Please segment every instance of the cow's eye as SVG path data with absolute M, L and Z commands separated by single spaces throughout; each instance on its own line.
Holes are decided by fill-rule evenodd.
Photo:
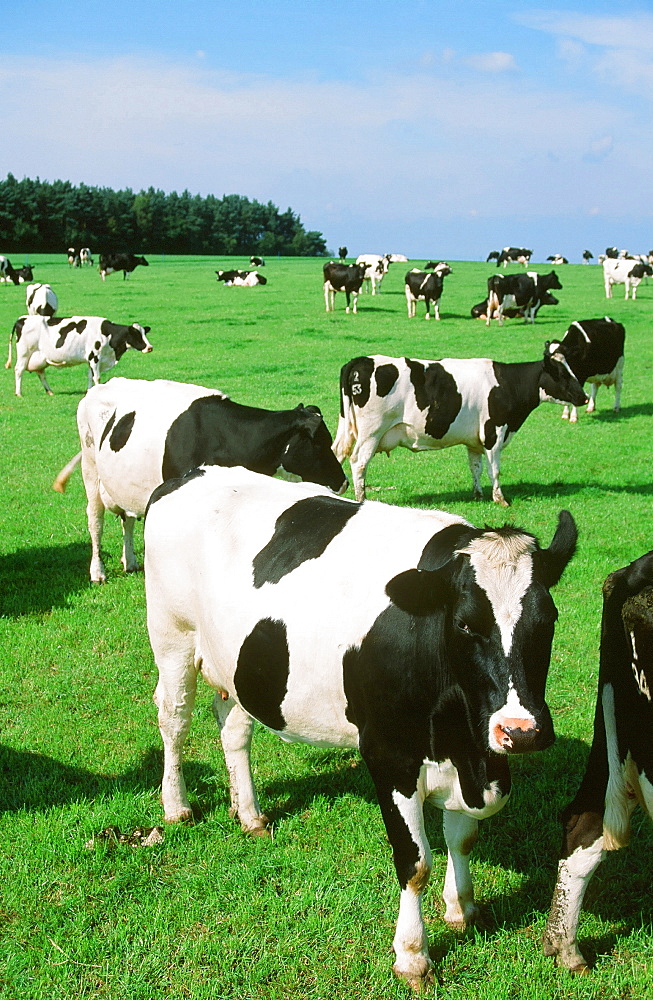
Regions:
M 465 621 L 458 619 L 455 624 L 457 628 L 462 632 L 468 635 L 472 635 L 473 631 L 469 625 Z

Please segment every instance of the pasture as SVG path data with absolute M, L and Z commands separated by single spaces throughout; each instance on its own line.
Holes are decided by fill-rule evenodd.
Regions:
M 407 986 L 393 980 L 391 947 L 399 892 L 374 789 L 356 753 L 286 745 L 261 728 L 254 739 L 253 761 L 262 807 L 273 820 L 272 839 L 246 838 L 228 814 L 227 780 L 208 688 L 200 687 L 184 768 L 198 823 L 165 829 L 163 843 L 145 847 L 88 841 L 109 825 L 124 831 L 160 824 L 161 742 L 151 695 L 157 678 L 145 626 L 143 574 L 125 576 L 120 568 L 120 524 L 108 516 L 103 546 L 109 579 L 102 588 L 88 583 L 89 548 L 82 477 L 76 472 L 64 497 L 50 489 L 55 475 L 79 448 L 74 413 L 86 386 L 86 367 L 48 372 L 55 396 L 46 397 L 35 374 L 23 376 L 23 399 L 15 399 L 13 372 L 3 372 L 0 405 L 4 465 L 0 541 L 0 721 L 0 997 L 30 1000 L 76 997 L 98 1000 L 337 998 L 380 1000 L 411 995 Z M 223 389 L 239 402 L 274 408 L 317 403 L 335 434 L 340 366 L 360 353 L 531 361 L 574 320 L 610 315 L 626 327 L 626 360 L 621 415 L 612 414 L 613 389 L 599 389 L 596 413 L 568 426 L 558 405 L 543 404 L 530 416 L 502 457 L 502 486 L 511 508 L 475 502 L 464 448 L 414 456 L 400 449 L 370 462 L 367 495 L 390 503 L 445 508 L 478 525 L 518 524 L 549 544 L 561 508 L 569 509 L 579 525 L 579 549 L 554 593 L 559 615 L 547 691 L 558 739 L 542 754 L 512 760 L 513 796 L 504 811 L 482 823 L 471 866 L 485 924 L 464 937 L 447 930 L 439 918 L 446 859 L 439 812 L 428 815 L 435 869 L 424 901 L 436 978 L 430 994 L 448 1000 L 642 998 L 653 988 L 652 830 L 636 815 L 632 846 L 607 858 L 588 890 L 579 941 L 596 967 L 590 976 L 573 979 L 542 956 L 540 941 L 555 879 L 560 838 L 558 812 L 577 789 L 591 737 L 597 671 L 602 580 L 652 547 L 653 282 L 639 286 L 637 302 L 624 302 L 622 290 L 606 303 L 600 267 L 560 266 L 560 305 L 542 308 L 534 326 L 507 319 L 503 328 L 470 318 L 470 307 L 483 299 L 492 264 L 453 262 L 440 306 L 442 322 L 407 319 L 403 277 L 410 264 L 393 264 L 378 296 L 360 295 L 358 316 L 345 315 L 342 294 L 333 313 L 325 314 L 321 259 L 268 259 L 264 288 L 225 288 L 214 279 L 216 268 L 248 266 L 243 258 L 148 257 L 151 266 L 101 281 L 96 269 L 70 270 L 64 256 L 34 256 L 35 280 L 53 284 L 61 315 L 88 314 L 150 325 L 151 356 L 129 351 L 106 377 L 171 378 Z M 6 336 L 25 307 L 25 286 L 0 285 L 0 328 Z

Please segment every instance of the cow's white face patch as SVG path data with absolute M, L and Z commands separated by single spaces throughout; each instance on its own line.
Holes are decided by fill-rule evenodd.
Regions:
M 532 580 L 532 553 L 535 548 L 535 540 L 525 535 L 504 536 L 493 532 L 488 532 L 479 538 L 473 540 L 466 549 L 460 551 L 467 554 L 475 573 L 477 583 L 485 592 L 492 607 L 499 630 L 505 655 L 509 657 L 515 626 L 522 614 L 522 599 Z

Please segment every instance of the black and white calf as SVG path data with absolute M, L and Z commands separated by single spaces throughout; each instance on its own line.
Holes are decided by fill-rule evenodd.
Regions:
M 545 275 L 539 275 L 534 272 L 527 274 L 491 275 L 487 281 L 488 292 L 486 324 L 489 325 L 494 314 L 502 326 L 506 309 L 516 309 L 524 315 L 525 322 L 534 323 L 535 317 L 544 300 L 545 295 L 553 289 L 560 290 L 562 286 L 555 272 L 552 271 Z
M 586 971 L 587 964 L 577 944 L 577 928 L 586 888 L 606 851 L 619 849 L 629 843 L 632 813 L 637 802 L 653 819 L 653 551 L 608 576 L 604 583 L 599 676 L 592 747 L 579 791 L 563 813 L 563 842 L 557 880 L 543 942 L 545 954 L 556 957 L 557 963 L 577 973 Z
M 215 692 L 213 710 L 218 723 L 229 776 L 232 811 L 245 831 L 260 835 L 267 825 L 253 784 L 249 748 L 256 720 L 287 741 L 359 749 L 374 781 L 401 891 L 394 943 L 395 973 L 417 987 L 430 974 L 431 963 L 420 901 L 433 865 L 422 812 L 426 799 L 441 810 L 449 858 L 444 886 L 445 922 L 461 930 L 478 916 L 468 862 L 480 821 L 505 805 L 510 789 L 509 755 L 545 749 L 555 738 L 544 692 L 557 613 L 549 589 L 558 581 L 574 550 L 577 534 L 571 514 L 562 510 L 551 546 L 542 550 L 534 536 L 517 528 L 479 529 L 448 513 L 345 500 L 312 485 L 281 483 L 242 470 L 212 467 L 168 483 L 153 493 L 145 520 L 145 572 L 148 630 L 159 674 L 155 695 L 164 750 L 162 797 L 167 821 L 182 821 L 192 817 L 182 770 L 182 749 L 189 730 L 199 673 Z
M 90 248 L 85 247 L 80 250 L 80 264 L 82 265 L 93 266 L 93 260 Z
M 429 361 L 381 356 L 357 357 L 342 367 L 340 378 L 340 415 L 334 450 L 340 462 L 349 456 L 356 499 L 364 499 L 366 467 L 377 452 L 389 453 L 400 445 L 412 451 L 437 450 L 457 445 L 466 445 L 476 499 L 482 499 L 481 476 L 484 453 L 493 485 L 493 500 L 507 507 L 499 482 L 501 452 L 529 415 L 543 399 L 565 400 L 581 406 L 587 398 L 562 354 L 550 354 L 547 346 L 542 360 L 522 363 L 502 363 L 486 359 L 447 359 Z
M 256 270 L 252 271 L 232 269 L 227 271 L 221 270 L 216 271 L 217 281 L 224 282 L 225 286 L 250 287 L 267 284 L 267 278 L 259 274 Z
M 585 264 L 589 264 L 590 260 L 594 259 L 593 258 L 593 254 L 588 250 L 584 250 L 582 256 L 584 265 Z
M 147 260 L 142 256 L 136 256 L 131 253 L 106 253 L 99 256 L 99 269 L 103 282 L 107 276 L 115 272 L 122 271 L 124 281 L 134 271 L 137 266 L 149 266 Z
M 354 264 L 348 265 L 332 262 L 328 262 L 323 265 L 325 303 L 327 312 L 335 310 L 335 292 L 344 292 L 346 300 L 346 313 L 350 312 L 350 303 L 353 298 L 352 312 L 357 313 L 357 300 L 366 272 L 366 264 Z
M 561 341 L 551 341 L 549 349 L 552 353 L 562 353 L 581 385 L 589 382 L 591 387 L 587 413 L 594 412 L 597 393 L 600 385 L 615 385 L 614 412 L 620 411 L 620 399 L 623 380 L 625 334 L 624 326 L 608 317 L 603 318 L 575 321 L 569 327 Z M 577 406 L 572 406 L 569 414 L 569 406 L 565 405 L 562 416 L 564 420 L 568 417 L 572 423 L 578 421 Z
M 364 283 L 368 284 L 373 295 L 377 295 L 377 288 L 380 292 L 381 283 L 388 271 L 390 262 L 389 255 L 365 254 L 357 256 L 356 265 L 365 265 Z
M 9 354 L 5 368 L 12 368 L 12 342 L 15 335 L 16 341 L 15 391 L 17 397 L 22 395 L 21 382 L 24 371 L 36 372 L 45 390 L 49 395 L 53 394 L 43 372 L 49 366 L 61 368 L 87 363 L 89 367 L 88 386 L 99 383 L 101 373 L 113 367 L 129 347 L 143 353 L 150 353 L 153 349 L 146 335 L 151 328 L 135 323 L 128 326 L 114 323 L 105 318 L 84 316 L 62 317 L 21 316 L 14 325 L 9 337 Z
M 442 295 L 444 278 L 453 272 L 446 262 L 432 263 L 434 270 L 429 272 L 416 269 L 409 271 L 405 276 L 405 291 L 409 318 L 414 318 L 416 314 L 416 301 L 425 301 L 425 319 L 430 319 L 431 302 L 433 304 L 435 320 L 440 320 L 439 303 Z
M 277 474 L 314 481 L 337 492 L 344 492 L 349 483 L 332 451 L 332 438 L 317 407 L 300 405 L 293 410 L 268 410 L 237 404 L 218 390 L 165 380 L 147 381 L 114 377 L 104 385 L 93 388 L 78 405 L 77 420 L 82 452 L 73 458 L 55 480 L 54 488 L 61 493 L 80 458 L 88 503 L 88 525 L 92 543 L 91 582 L 105 582 L 106 576 L 100 552 L 105 509 L 121 515 L 123 523 L 123 568 L 129 572 L 138 569 L 133 546 L 134 518 L 142 516 L 153 489 L 166 480 L 183 475 L 199 465 L 241 465 L 270 476 Z
M 32 284 L 27 286 L 26 293 L 26 305 L 29 315 L 36 315 L 49 317 L 53 316 L 58 307 L 58 299 L 55 292 L 49 284 Z
M 568 259 L 560 254 L 556 254 L 548 256 L 546 261 L 550 261 L 555 266 L 563 265 L 564 264 L 568 264 Z
M 614 284 L 625 284 L 625 299 L 631 298 L 635 300 L 638 287 L 644 277 L 653 275 L 653 269 L 650 265 L 627 259 L 606 259 L 603 263 L 604 282 L 606 298 L 612 298 Z

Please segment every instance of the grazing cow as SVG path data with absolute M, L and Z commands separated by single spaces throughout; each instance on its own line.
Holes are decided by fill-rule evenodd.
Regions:
M 12 339 L 16 337 L 15 394 L 21 396 L 21 380 L 24 371 L 36 372 L 45 390 L 50 395 L 54 395 L 44 375 L 46 367 L 70 367 L 85 363 L 89 365 L 88 386 L 99 383 L 101 373 L 113 367 L 129 347 L 143 353 L 150 353 L 153 348 L 146 335 L 150 330 L 149 326 L 144 327 L 137 323 L 128 326 L 113 323 L 102 317 L 76 316 L 63 318 L 34 316 L 21 316 L 14 325 L 9 337 L 9 355 L 5 368 L 12 368 Z
M 265 262 L 263 258 L 256 256 L 250 256 L 250 264 L 255 267 L 265 266 Z
M 526 267 L 530 262 L 533 251 L 525 248 L 505 247 L 496 259 L 497 268 L 501 263 L 505 269 L 508 263 L 519 263 Z
M 563 812 L 563 842 L 557 880 L 543 941 L 545 954 L 555 956 L 557 963 L 575 973 L 587 972 L 587 964 L 577 945 L 577 928 L 585 891 L 592 876 L 607 851 L 618 849 L 628 844 L 631 830 L 631 816 L 637 802 L 653 819 L 653 550 L 623 568 L 609 575 L 603 585 L 603 608 L 601 628 L 600 663 L 593 740 L 584 776 L 576 796 Z
M 137 266 L 149 266 L 147 260 L 142 256 L 136 256 L 130 253 L 108 253 L 99 255 L 99 269 L 103 282 L 110 273 L 121 271 L 123 272 L 123 280 L 127 279 Z
M 603 263 L 604 282 L 606 298 L 612 298 L 613 284 L 625 284 L 625 299 L 629 298 L 630 292 L 632 300 L 636 299 L 637 288 L 645 275 L 653 275 L 653 269 L 650 265 L 639 262 L 635 263 L 629 259 L 606 259 Z
M 471 307 L 470 315 L 474 318 L 486 320 L 488 316 L 488 301 L 487 299 Z M 559 305 L 559 300 L 548 291 L 545 291 L 535 307 L 535 316 L 540 307 L 546 305 Z M 503 315 L 508 318 L 524 317 L 524 309 L 506 307 L 503 311 Z M 490 319 L 498 319 L 498 307 L 494 304 Z
M 147 381 L 113 377 L 109 382 L 92 389 L 78 405 L 77 420 L 82 452 L 73 458 L 55 480 L 53 487 L 61 493 L 80 458 L 88 503 L 88 525 L 92 543 L 91 581 L 100 583 L 106 580 L 100 549 L 105 509 L 121 515 L 123 523 L 123 568 L 128 572 L 138 569 L 133 546 L 134 520 L 144 514 L 150 494 L 160 483 L 185 474 L 198 465 L 242 465 L 259 473 L 306 479 L 343 493 L 349 482 L 332 452 L 332 438 L 317 406 L 299 406 L 290 410 L 267 410 L 238 404 L 218 390 L 165 380 Z
M 582 256 L 584 265 L 585 264 L 589 264 L 590 260 L 593 259 L 593 254 L 588 250 L 584 250 Z
M 590 398 L 587 408 L 587 413 L 594 412 L 597 393 L 600 385 L 615 385 L 614 412 L 620 411 L 620 398 L 623 379 L 625 332 L 623 325 L 606 316 L 602 319 L 592 319 L 572 322 L 561 341 L 554 340 L 550 344 L 549 349 L 551 353 L 561 353 L 566 359 L 571 369 L 582 386 L 586 382 L 591 383 Z M 578 420 L 577 408 L 573 406 L 569 415 L 569 406 L 565 405 L 562 416 L 574 423 Z
M 433 266 L 437 269 L 430 273 L 414 269 L 408 272 L 405 277 L 405 291 L 409 318 L 416 317 L 416 301 L 424 301 L 426 309 L 425 318 L 429 320 L 431 303 L 434 305 L 434 316 L 435 320 L 440 320 L 439 307 L 439 302 L 442 294 L 444 277 L 452 273 L 450 266 L 445 261 Z
M 340 262 L 344 263 L 348 255 L 348 248 L 345 246 L 341 246 L 338 251 Z
M 564 264 L 568 264 L 568 259 L 560 254 L 556 254 L 548 256 L 546 261 L 550 261 L 555 266 L 563 265 Z
M 408 258 L 403 254 L 394 253 L 385 255 L 387 258 L 389 263 L 395 263 L 399 262 L 404 263 L 408 262 Z
M 544 693 L 557 612 L 549 589 L 558 582 L 576 547 L 576 528 L 570 513 L 562 510 L 550 548 L 542 549 L 533 535 L 514 527 L 477 529 L 453 514 L 336 498 L 314 485 L 279 483 L 240 469 L 202 468 L 153 492 L 145 523 L 145 574 L 148 628 L 159 676 L 155 696 L 164 750 L 162 797 L 166 820 L 173 822 L 192 818 L 182 770 L 182 749 L 190 727 L 198 674 L 215 690 L 213 709 L 219 726 L 229 776 L 232 811 L 244 831 L 261 835 L 267 826 L 253 784 L 249 748 L 256 720 L 289 742 L 359 749 L 374 783 L 401 891 L 394 942 L 394 972 L 416 987 L 430 974 L 431 963 L 420 901 L 433 865 L 424 823 L 424 801 L 441 809 L 449 860 L 444 886 L 445 922 L 459 931 L 478 918 L 468 860 L 481 819 L 494 814 L 506 803 L 510 788 L 509 755 L 546 749 L 556 738 Z
M 356 260 L 356 265 L 365 265 L 364 282 L 369 284 L 373 296 L 377 293 L 377 287 L 380 289 L 381 282 L 388 271 L 390 262 L 389 255 L 364 254 L 358 256 Z
M 334 450 L 340 462 L 349 456 L 356 499 L 364 500 L 366 468 L 374 454 L 402 446 L 414 452 L 466 445 L 473 482 L 475 499 L 482 499 L 481 476 L 484 453 L 493 484 L 492 500 L 507 507 L 499 482 L 501 452 L 541 400 L 551 398 L 581 405 L 588 400 L 562 354 L 550 354 L 547 346 L 542 360 L 522 363 L 502 363 L 486 359 L 447 359 L 428 361 L 380 356 L 358 357 L 343 366 L 340 377 L 340 415 Z
M 217 276 L 216 280 L 224 282 L 225 286 L 250 287 L 267 284 L 267 278 L 255 271 L 250 271 L 233 269 L 228 271 L 220 270 L 215 272 Z
M 29 315 L 37 315 L 49 317 L 53 316 L 58 307 L 58 299 L 55 292 L 49 284 L 30 284 L 26 290 L 26 306 Z
M 81 267 L 81 258 L 80 251 L 72 247 L 67 249 L 67 256 L 69 267 Z
M 15 285 L 33 280 L 33 270 L 31 266 L 27 265 L 15 270 L 8 258 L 4 256 L 0 256 L 0 281 L 7 283 L 11 282 Z
M 323 265 L 325 303 L 327 312 L 335 310 L 335 293 L 341 291 L 345 293 L 346 301 L 346 313 L 350 312 L 350 302 L 353 298 L 353 313 L 357 313 L 357 300 L 366 272 L 366 264 L 352 264 L 348 265 L 332 262 L 328 262 Z
M 523 313 L 525 322 L 534 323 L 536 314 L 543 303 L 543 297 L 552 289 L 561 290 L 562 286 L 555 272 L 551 271 L 548 275 L 539 275 L 534 272 L 527 274 L 493 275 L 488 278 L 488 309 L 486 324 L 490 325 L 492 315 L 496 313 L 499 324 L 503 326 L 503 317 L 507 308 L 518 309 Z
M 92 266 L 93 264 L 93 259 L 89 248 L 82 248 L 80 251 L 80 264 Z
M 492 260 L 498 261 L 498 260 L 500 256 L 500 252 L 498 251 L 491 251 L 488 255 L 486 259 L 486 263 L 491 261 Z

